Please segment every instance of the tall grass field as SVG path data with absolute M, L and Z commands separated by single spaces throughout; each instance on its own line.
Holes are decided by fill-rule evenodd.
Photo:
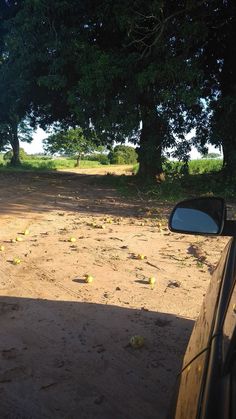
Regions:
M 17 167 L 18 168 L 13 168 L 3 160 L 3 155 L 0 155 L 0 170 L 7 170 L 11 171 L 12 170 L 43 170 L 48 171 L 52 170 L 69 169 L 75 168 L 76 164 L 76 159 L 70 158 L 54 158 L 34 155 L 30 156 L 23 160 L 21 166 Z M 80 163 L 80 168 L 89 168 L 98 167 L 102 165 L 98 161 L 94 161 L 82 160 Z
M 30 155 L 22 161 L 22 165 L 21 165 L 18 170 L 51 170 L 70 169 L 76 167 L 76 159 L 70 158 L 54 158 L 47 156 Z M 191 160 L 189 163 L 189 174 L 198 174 L 209 173 L 213 172 L 220 171 L 222 167 L 222 159 L 199 159 L 197 160 Z M 181 173 L 183 168 L 183 163 L 179 162 L 167 161 L 164 164 L 164 172 L 171 175 Z M 80 163 L 80 168 L 92 168 L 101 166 L 101 163 L 99 161 L 87 160 L 82 160 Z M 0 154 L 0 170 L 14 170 L 7 163 L 3 158 L 3 154 Z M 138 163 L 134 167 L 134 171 L 137 172 L 138 170 Z
M 213 172 L 220 171 L 222 167 L 223 161 L 222 159 L 201 159 L 196 160 L 191 160 L 189 163 L 189 174 L 200 174 Z
M 190 175 L 216 172 L 220 171 L 222 167 L 223 161 L 222 159 L 197 159 L 195 160 L 190 160 L 188 166 Z M 171 161 L 166 161 L 163 165 L 163 169 L 166 174 L 168 175 L 178 174 L 182 173 L 184 166 L 185 165 L 181 162 Z M 134 167 L 135 174 L 138 170 L 138 165 L 137 163 Z

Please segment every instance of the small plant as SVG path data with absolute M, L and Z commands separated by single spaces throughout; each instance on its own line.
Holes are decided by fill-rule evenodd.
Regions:
M 10 163 L 11 160 L 13 156 L 13 151 L 11 150 L 7 151 L 3 156 L 3 160 L 8 163 Z M 27 159 L 28 155 L 23 148 L 20 148 L 19 156 L 21 161 L 22 161 Z
M 204 265 L 202 261 L 198 260 L 197 263 L 197 268 L 202 269 Z

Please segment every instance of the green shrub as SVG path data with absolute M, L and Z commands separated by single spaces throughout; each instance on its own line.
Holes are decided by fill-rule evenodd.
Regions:
M 98 154 L 94 154 L 90 156 L 89 156 L 88 160 L 93 161 L 97 161 L 103 165 L 109 165 L 110 163 L 110 159 L 109 161 L 108 155 L 107 155 L 100 153 Z
M 133 164 L 137 163 L 137 160 L 138 156 L 134 148 L 129 146 L 122 145 L 118 145 L 109 153 L 108 157 L 111 163 L 114 164 Z
M 110 158 L 111 164 L 117 164 L 124 165 L 126 162 L 124 155 L 121 153 L 118 152 L 116 153 L 111 154 Z
M 91 154 L 84 157 L 84 160 L 92 161 L 96 161 L 103 165 L 109 165 L 110 163 L 110 161 L 108 155 L 101 153 L 93 153 L 95 154 Z
M 107 155 L 101 154 L 100 153 L 98 160 L 102 165 L 109 165 L 110 163 L 110 161 Z
M 13 151 L 11 150 L 10 150 L 6 152 L 3 157 L 4 161 L 9 162 L 11 161 L 13 155 Z M 20 160 L 26 160 L 28 157 L 28 155 L 23 148 L 20 148 L 19 157 L 20 155 Z
M 163 164 L 163 171 L 167 174 L 173 176 L 177 175 L 181 175 L 183 173 L 184 167 L 184 163 L 182 162 L 180 162 L 165 160 Z

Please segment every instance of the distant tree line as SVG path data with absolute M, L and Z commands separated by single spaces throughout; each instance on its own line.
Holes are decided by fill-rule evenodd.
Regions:
M 112 148 L 109 152 L 105 151 L 103 147 L 97 147 L 86 139 L 81 138 L 80 134 L 74 142 L 71 136 L 77 133 L 71 133 L 69 129 L 66 133 L 59 133 L 48 138 L 45 142 L 45 152 L 40 155 L 29 155 L 21 146 L 19 149 L 19 153 L 20 161 L 30 160 L 40 158 L 52 158 L 52 155 L 57 155 L 74 159 L 76 160 L 75 167 L 79 167 L 81 159 L 85 160 L 96 161 L 103 165 L 116 164 L 136 164 L 138 155 L 133 147 L 123 145 Z M 13 155 L 13 150 L 8 150 L 3 155 L 3 160 L 8 164 L 12 161 Z
M 126 145 L 118 145 L 111 149 L 109 153 L 104 153 L 104 147 L 96 146 L 93 138 L 90 140 L 85 137 L 81 128 L 74 129 L 69 129 L 65 131 L 60 131 L 50 136 L 44 140 L 44 148 L 47 153 L 54 154 L 58 153 L 67 156 L 76 157 L 77 161 L 76 166 L 79 167 L 81 159 L 96 160 L 103 164 L 133 164 L 137 163 L 137 158 L 138 156 L 134 148 Z
M 13 149 L 12 164 L 19 164 L 19 134 L 29 140 L 27 129 L 39 126 L 46 130 L 54 128 L 58 132 L 79 128 L 87 140 L 97 145 L 112 146 L 115 142 L 121 144 L 128 140 L 136 146 L 139 164 L 139 176 L 145 179 L 154 178 L 163 171 L 163 156 L 166 149 L 171 147 L 178 158 L 187 163 L 191 145 L 195 145 L 200 152 L 205 152 L 208 143 L 223 147 L 223 171 L 232 178 L 236 172 L 236 2 L 232 0 L 142 0 L 121 2 L 117 0 L 85 0 L 81 2 L 77 0 L 19 0 L 15 2 L 0 2 L 0 144 L 2 148 L 10 143 Z M 190 141 L 185 136 L 194 129 L 195 135 Z

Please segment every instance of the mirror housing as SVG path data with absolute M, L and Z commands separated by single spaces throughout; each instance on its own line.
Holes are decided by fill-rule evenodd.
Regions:
M 186 200 L 182 201 L 175 206 L 169 218 L 169 229 L 173 232 L 202 235 L 208 234 L 209 235 L 220 235 L 223 231 L 226 218 L 226 208 L 224 200 L 222 198 L 210 197 L 201 197 L 194 199 Z

